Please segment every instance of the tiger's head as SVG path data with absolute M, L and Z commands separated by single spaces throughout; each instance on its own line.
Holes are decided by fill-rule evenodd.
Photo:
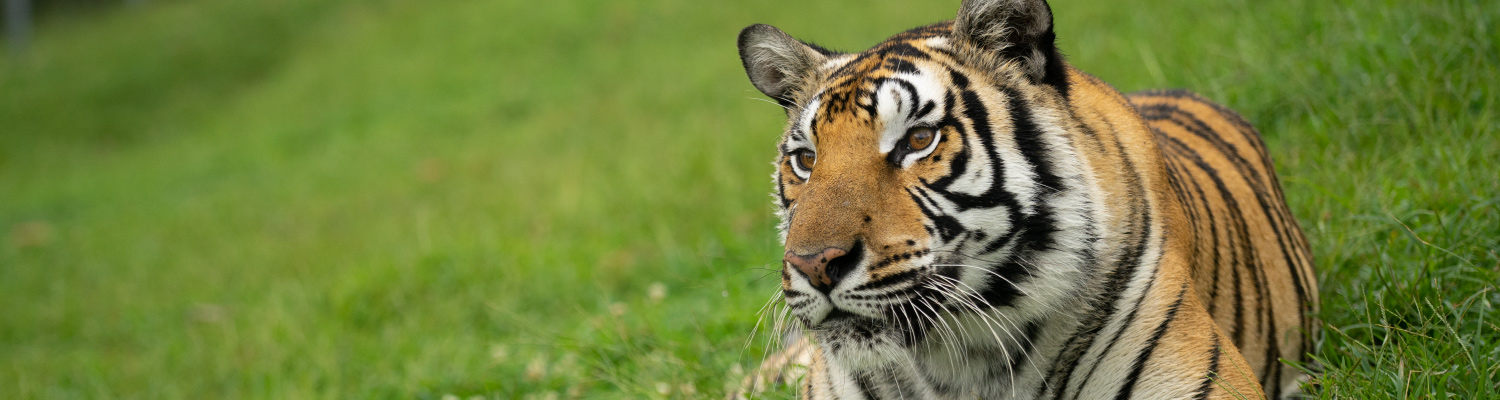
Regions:
M 787 305 L 833 361 L 847 368 L 878 368 L 914 350 L 936 346 L 934 339 L 1003 348 L 1035 332 L 1038 319 L 1075 301 L 1087 263 L 1094 212 L 1086 163 L 1073 150 L 1065 132 L 1076 129 L 1066 106 L 1069 69 L 1055 48 L 1050 7 L 1043 0 L 966 0 L 955 20 L 918 28 L 897 35 L 861 53 L 839 53 L 800 41 L 767 24 L 746 27 L 739 36 L 740 56 L 754 86 L 786 108 L 789 120 L 779 146 L 775 181 L 785 254 L 781 277 Z

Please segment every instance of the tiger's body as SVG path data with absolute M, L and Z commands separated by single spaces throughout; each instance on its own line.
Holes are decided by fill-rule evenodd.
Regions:
M 844 55 L 801 42 L 767 25 L 750 26 L 740 36 L 741 56 L 755 86 L 788 109 L 789 123 L 780 146 L 776 182 L 786 252 L 781 285 L 791 314 L 802 322 L 807 336 L 774 359 L 807 364 L 801 394 L 809 399 L 968 398 L 1282 398 L 1296 393 L 1301 373 L 1278 360 L 1302 361 L 1311 348 L 1317 293 L 1307 244 L 1285 204 L 1263 144 L 1255 130 L 1236 114 L 1186 92 L 1152 92 L 1125 97 L 1107 84 L 1066 64 L 1053 46 L 1050 8 L 1041 0 L 965 0 L 956 20 L 906 31 L 862 53 Z

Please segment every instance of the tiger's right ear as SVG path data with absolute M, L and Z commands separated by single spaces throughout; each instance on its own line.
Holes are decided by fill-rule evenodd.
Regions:
M 802 42 L 774 27 L 763 24 L 755 24 L 745 28 L 739 33 L 738 44 L 740 57 L 752 84 L 759 90 L 785 107 L 791 107 L 794 101 L 793 97 L 794 93 L 832 53 L 819 47 Z

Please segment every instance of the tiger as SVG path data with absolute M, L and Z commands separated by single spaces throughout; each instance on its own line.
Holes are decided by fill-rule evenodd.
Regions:
M 1128 95 L 1070 65 L 1056 47 L 1051 6 L 1044 0 L 963 0 L 954 19 L 901 32 L 861 53 L 838 52 L 795 38 L 768 24 L 746 26 L 738 36 L 739 55 L 752 85 L 784 109 L 788 120 L 778 144 L 774 194 L 784 255 L 779 271 L 781 304 L 800 325 L 801 337 L 766 360 L 746 390 L 763 389 L 770 378 L 793 384 L 804 399 L 1161 399 L 1292 398 L 1303 390 L 1318 329 L 1318 294 L 1309 244 L 1288 206 L 1259 131 L 1237 113 L 1185 90 L 1150 91 Z

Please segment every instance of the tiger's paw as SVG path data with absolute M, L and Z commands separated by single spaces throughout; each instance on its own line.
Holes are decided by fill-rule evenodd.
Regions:
M 769 391 L 775 391 L 790 385 L 798 385 L 805 379 L 810 367 L 815 359 L 814 355 L 817 350 L 806 338 L 802 337 L 797 339 L 777 353 L 767 357 L 756 370 L 745 377 L 738 390 L 726 397 L 730 400 L 747 400 L 756 398 Z

